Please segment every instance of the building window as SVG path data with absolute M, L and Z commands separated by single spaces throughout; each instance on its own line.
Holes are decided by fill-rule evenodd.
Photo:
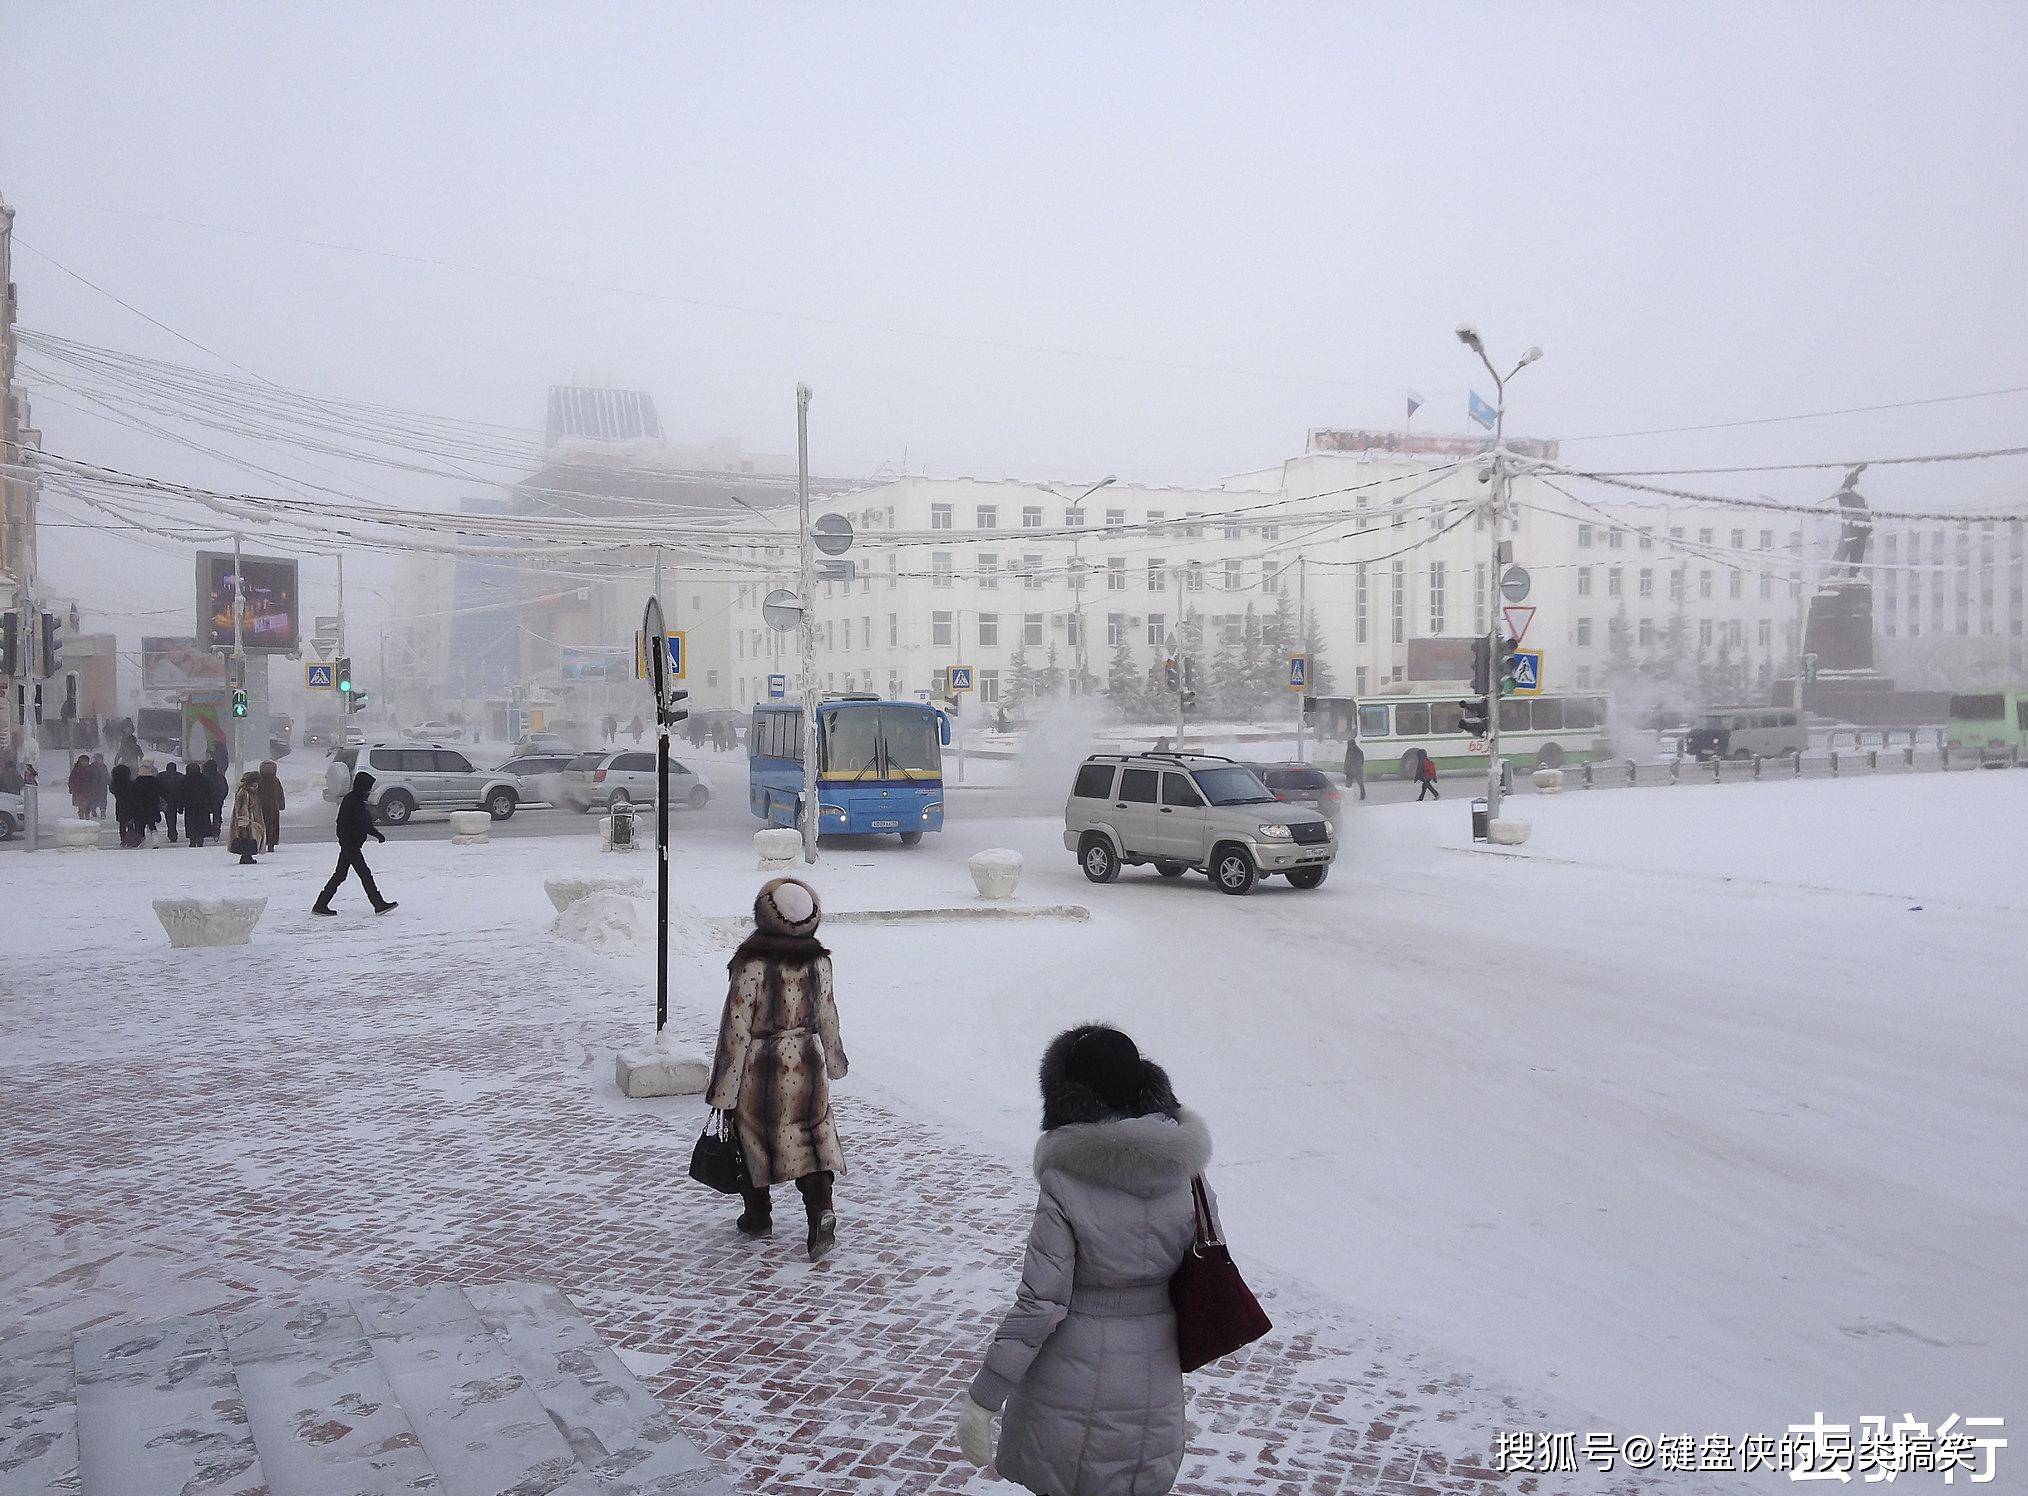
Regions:
M 1576 620 L 1576 643 L 1580 646 L 1589 646 L 1592 642 L 1592 620 L 1588 617 L 1581 617 Z
M 1066 615 L 1066 642 L 1073 650 L 1081 645 L 1083 632 L 1082 614 L 1074 611 Z
M 1147 642 L 1151 645 L 1160 646 L 1166 642 L 1166 616 L 1159 613 L 1152 613 L 1147 616 L 1146 625 Z
M 1588 596 L 1592 594 L 1592 568 L 1587 566 L 1577 568 L 1577 586 L 1576 590 L 1578 596 Z
M 1399 529 L 1404 527 L 1406 522 L 1403 498 L 1397 497 L 1392 500 L 1390 505 L 1391 515 L 1390 524 L 1391 528 Z
M 1043 558 L 1040 554 L 1030 553 L 1023 556 L 1024 587 L 1028 590 L 1040 590 L 1043 585 Z
M 1685 598 L 1686 569 L 1680 565 L 1671 570 L 1670 589 L 1671 601 L 1682 602 Z
M 953 505 L 949 503 L 933 503 L 930 512 L 930 527 L 934 530 L 948 530 L 953 528 Z
M 1406 584 L 1406 562 L 1398 559 L 1392 562 L 1391 575 L 1391 638 L 1396 645 L 1405 641 Z
M 1579 548 L 1586 549 L 1593 547 L 1593 526 L 1588 523 L 1579 523 L 1577 534 L 1577 543 Z
M 1743 643 L 1743 621 L 1738 618 L 1726 620 L 1726 637 L 1729 644 L 1737 646 Z
M 1652 550 L 1654 546 L 1654 539 L 1651 530 L 1644 528 L 1638 532 L 1639 537 L 1638 542 L 1639 549 L 1645 551 Z
M 1699 619 L 1699 645 L 1709 647 L 1713 641 L 1714 622 L 1709 618 Z
M 1124 527 L 1126 523 L 1126 511 L 1122 508 L 1107 508 L 1105 524 L 1110 528 Z
M 1446 564 L 1442 561 L 1432 561 L 1428 569 L 1428 612 L 1429 632 L 1432 637 L 1442 635 L 1446 628 Z
M 1741 550 L 1745 548 L 1745 529 L 1732 529 L 1730 536 L 1730 547 L 1735 550 Z
M 982 706 L 997 705 L 1001 699 L 999 670 L 995 669 L 980 669 L 977 682 L 979 699 Z
M 1086 511 L 1081 507 L 1074 506 L 1066 508 L 1065 515 L 1065 527 L 1071 529 L 1082 529 L 1086 523 Z
M 997 647 L 999 642 L 999 621 L 997 613 L 980 613 L 978 617 L 978 642 L 981 648 Z
M 1654 642 L 1656 633 L 1653 620 L 1644 616 L 1638 622 L 1638 643 L 1644 647 L 1651 646 Z
M 932 613 L 932 641 L 934 646 L 949 647 L 953 642 L 953 614 L 948 611 L 937 611 Z
M 1271 560 L 1262 560 L 1261 584 L 1263 591 L 1278 591 L 1280 570 L 1278 564 Z
M 1037 613 L 1024 614 L 1023 625 L 1023 643 L 1030 646 L 1040 646 L 1044 641 L 1044 615 Z
M 1773 549 L 1773 533 L 1771 529 L 1764 529 L 1759 532 L 1759 548 L 1763 550 Z
M 1651 597 L 1653 593 L 1653 573 L 1652 568 L 1641 568 L 1638 573 L 1637 584 L 1637 592 L 1640 597 Z
M 1588 666 L 1579 666 L 1575 673 L 1577 690 L 1589 690 L 1592 685 L 1592 669 Z
M 1107 578 L 1107 590 L 1114 592 L 1124 592 L 1127 587 L 1126 561 L 1124 557 L 1109 557 L 1106 562 Z
M 1166 590 L 1167 576 L 1163 558 L 1150 558 L 1147 563 L 1147 587 L 1150 592 L 1162 592 Z
M 1078 561 L 1066 568 L 1065 576 L 1068 589 L 1073 592 L 1082 592 L 1086 587 L 1087 563 Z
M 1699 544 L 1706 547 L 1714 544 L 1715 531 L 1711 528 L 1700 528 L 1699 533 Z
M 1368 613 L 1369 599 L 1367 566 L 1363 563 L 1355 565 L 1355 641 L 1360 644 L 1368 643 Z
M 1735 569 L 1729 572 L 1728 581 L 1728 596 L 1733 599 L 1739 599 L 1743 597 L 1743 575 L 1739 570 Z
M 1623 568 L 1615 566 L 1608 569 L 1607 573 L 1608 587 L 1608 596 L 1617 597 L 1623 595 Z
M 1773 577 L 1766 573 L 1762 573 L 1759 578 L 1758 588 L 1760 600 L 1767 601 L 1773 598 Z
M 999 557 L 997 553 L 980 553 L 978 557 L 977 584 L 980 589 L 997 589 L 999 582 Z
M 998 525 L 997 512 L 997 505 L 982 504 L 977 506 L 975 518 L 976 528 L 984 530 L 996 529 Z
M 1620 550 L 1624 548 L 1624 532 L 1615 528 L 1607 531 L 1607 548 L 1613 550 Z
M 1126 643 L 1126 614 L 1113 612 L 1107 616 L 1107 647 L 1118 648 Z
M 1024 506 L 1022 513 L 1022 527 L 1026 529 L 1037 529 L 1043 527 L 1043 511 L 1040 505 L 1034 506 Z
M 1699 585 L 1699 599 L 1710 599 L 1713 595 L 1713 573 L 1708 569 L 1700 570 Z
M 1763 648 L 1769 648 L 1772 643 L 1772 619 L 1763 618 L 1758 621 L 1757 639 L 1759 645 Z
M 1151 533 L 1161 528 L 1166 517 L 1166 512 L 1162 510 L 1151 510 L 1146 513 L 1146 522 Z
M 1186 591 L 1201 593 L 1204 589 L 1204 568 L 1200 561 L 1190 561 L 1187 566 L 1185 576 Z
M 1277 541 L 1279 537 L 1279 524 L 1265 524 L 1261 526 L 1261 538 L 1265 541 Z
M 1244 562 L 1236 559 L 1227 559 L 1224 564 L 1224 587 L 1227 592 L 1243 591 Z
M 933 588 L 949 588 L 952 584 L 952 554 L 948 552 L 933 552 L 931 558 L 931 575 Z
M 1475 564 L 1473 575 L 1473 614 L 1475 634 L 1484 635 L 1487 631 L 1486 611 L 1487 603 L 1487 568 L 1485 563 Z
M 889 648 L 899 647 L 899 621 L 898 614 L 888 614 L 888 622 Z

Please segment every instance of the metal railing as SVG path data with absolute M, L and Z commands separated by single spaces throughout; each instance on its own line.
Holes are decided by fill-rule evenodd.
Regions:
M 1776 757 L 1698 759 L 1681 755 L 1661 761 L 1607 760 L 1583 763 L 1575 773 L 1565 771 L 1564 786 L 1587 789 L 1700 783 L 1717 784 L 1783 779 L 1837 778 L 1895 773 L 1943 772 L 2028 766 L 2028 759 L 2012 744 L 2004 750 L 1951 748 L 1941 742 L 1932 748 L 1908 742 L 1896 747 L 1835 749 L 1819 754 L 1800 751 Z

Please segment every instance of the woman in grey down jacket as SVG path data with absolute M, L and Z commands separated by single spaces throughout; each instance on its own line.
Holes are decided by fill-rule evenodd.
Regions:
M 959 1442 L 967 1458 L 1045 1496 L 1160 1496 L 1171 1489 L 1181 1462 L 1185 1441 L 1184 1396 L 1168 1282 L 1193 1242 L 1192 1178 L 1208 1165 L 1212 1145 L 1202 1120 L 1178 1104 L 1163 1069 L 1142 1058 L 1132 1040 L 1115 1029 L 1090 1024 L 1067 1031 L 1051 1042 L 1042 1061 L 1043 1132 L 1033 1156 L 1039 1194 L 1018 1295 L 993 1340 L 960 1419 Z M 1005 1407 L 996 1452 L 990 1419 Z

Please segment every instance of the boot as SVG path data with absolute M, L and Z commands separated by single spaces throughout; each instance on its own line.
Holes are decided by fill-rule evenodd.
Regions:
M 819 1171 L 796 1180 L 798 1187 L 804 1197 L 808 1227 L 806 1246 L 809 1259 L 813 1262 L 821 1260 L 835 1243 L 836 1220 L 832 1205 L 832 1174 L 827 1171 Z
M 741 1234 L 756 1239 L 772 1236 L 771 1198 L 768 1191 L 761 1189 L 751 1189 L 741 1191 L 746 1206 L 736 1223 Z

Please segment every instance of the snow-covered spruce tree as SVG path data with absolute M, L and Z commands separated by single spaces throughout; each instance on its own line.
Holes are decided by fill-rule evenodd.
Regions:
M 1304 651 L 1308 656 L 1308 672 L 1309 694 L 1315 696 L 1335 695 L 1334 679 L 1326 653 L 1314 608 L 1308 610 L 1304 622 Z M 1283 684 L 1286 685 L 1286 667 L 1284 663 Z
M 1146 696 L 1142 673 L 1124 638 L 1115 647 L 1108 666 L 1105 689 L 1107 698 L 1121 718 L 1128 721 L 1140 720 L 1145 714 Z

